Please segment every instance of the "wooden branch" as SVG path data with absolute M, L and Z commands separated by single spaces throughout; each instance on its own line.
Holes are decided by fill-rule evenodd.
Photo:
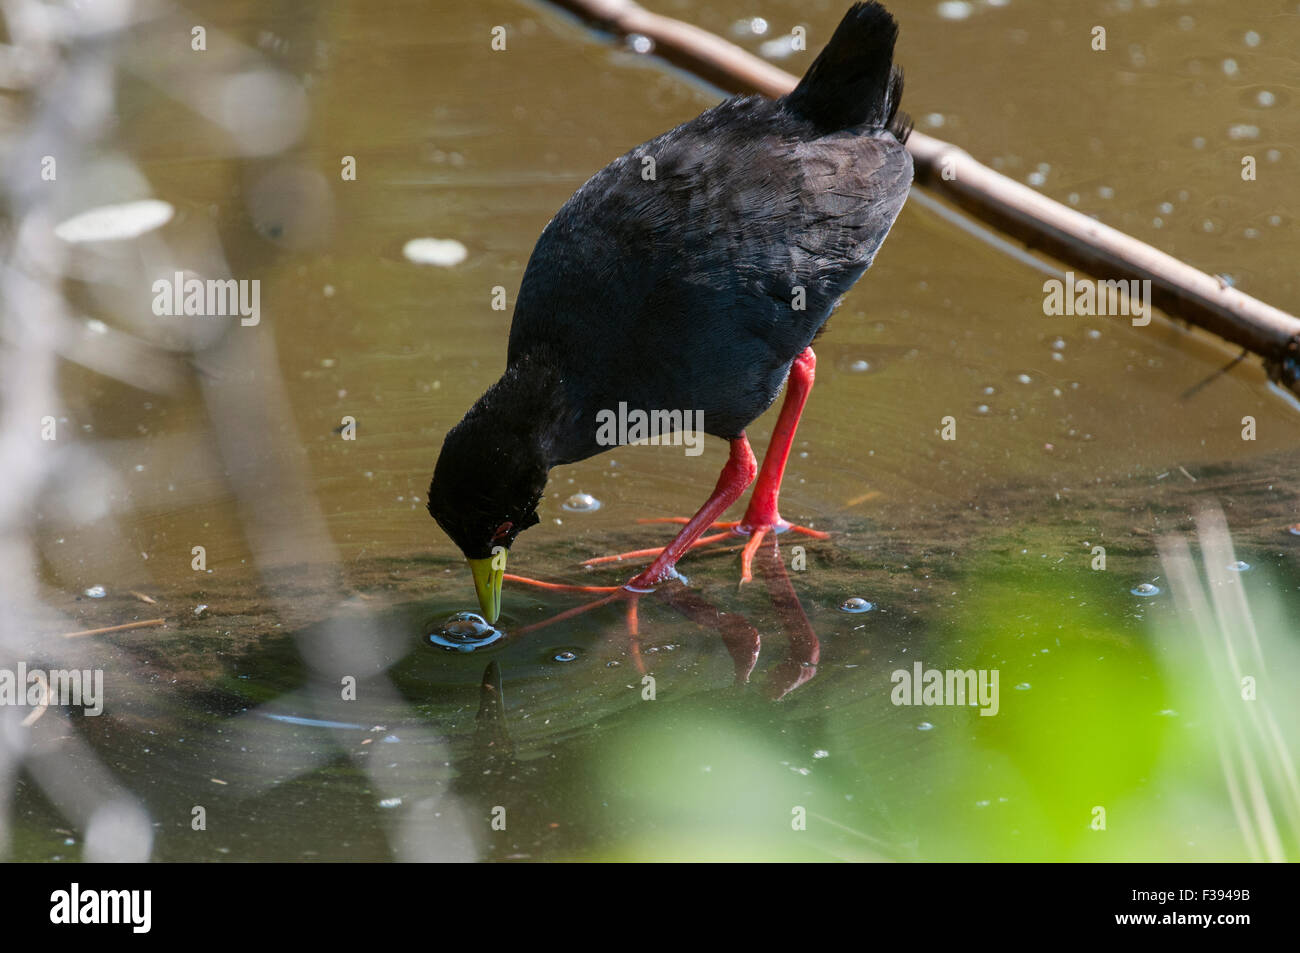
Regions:
M 1300 319 L 1249 295 L 1125 233 L 1105 225 L 983 165 L 956 146 L 915 131 L 907 143 L 915 163 L 917 183 L 940 194 L 970 214 L 1028 245 L 1100 279 L 1151 281 L 1151 303 L 1169 315 L 1197 325 L 1262 357 L 1270 378 L 1300 394 Z M 622 36 L 641 34 L 653 41 L 655 54 L 731 93 L 758 92 L 773 98 L 789 93 L 798 79 L 714 34 L 686 23 L 647 11 L 632 0 L 550 0 L 592 26 Z

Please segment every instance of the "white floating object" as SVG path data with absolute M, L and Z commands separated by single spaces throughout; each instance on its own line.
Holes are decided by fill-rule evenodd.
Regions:
M 403 254 L 407 259 L 417 264 L 426 264 L 450 267 L 458 264 L 466 259 L 468 252 L 463 244 L 453 239 L 418 238 L 410 240 L 404 245 Z
M 973 10 L 972 4 L 963 0 L 946 0 L 938 5 L 937 12 L 940 18 L 948 20 L 965 20 L 972 14 Z
M 155 198 L 114 205 L 103 206 L 85 211 L 66 220 L 55 227 L 54 232 L 57 237 L 68 243 L 77 243 L 131 239 L 163 226 L 173 218 L 175 210 L 170 203 Z

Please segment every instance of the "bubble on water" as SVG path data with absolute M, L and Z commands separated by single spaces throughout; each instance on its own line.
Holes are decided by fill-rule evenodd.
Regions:
M 561 505 L 561 509 L 571 512 L 590 512 L 600 509 L 602 505 L 600 501 L 588 493 L 579 492 L 572 495 Z
M 577 660 L 579 656 L 575 651 L 566 649 L 556 652 L 552 657 L 554 661 L 562 663 L 569 663 Z
M 89 598 L 100 599 L 106 597 L 106 590 L 104 586 L 100 585 L 95 585 L 85 590 L 84 595 Z
M 400 797 L 384 798 L 378 802 L 381 808 L 390 809 L 398 807 L 403 803 L 403 799 Z
M 992 802 L 988 800 L 981 800 L 974 803 L 977 808 L 981 808 L 988 807 Z
M 818 760 L 823 759 L 829 756 L 829 752 L 823 749 L 819 749 L 813 753 L 813 757 Z
M 855 596 L 845 600 L 839 607 L 841 611 L 852 614 L 858 614 L 871 611 L 875 608 L 874 604 L 865 599 Z
M 849 369 L 854 372 L 860 373 L 870 370 L 870 364 L 865 360 L 858 359 L 854 361 L 849 365 Z
M 1226 568 L 1231 571 L 1240 572 L 1248 571 L 1251 567 L 1249 563 L 1241 560 L 1237 560 L 1228 564 Z
M 917 730 L 922 731 L 929 731 L 934 728 L 933 724 L 927 722 L 923 722 L 917 725 Z
M 1260 35 L 1255 31 L 1251 30 L 1246 32 L 1243 39 L 1245 43 L 1248 47 L 1257 47 L 1260 43 L 1261 39 Z
M 453 239 L 419 238 L 408 241 L 403 248 L 403 256 L 413 263 L 450 267 L 458 264 L 465 260 L 468 255 L 468 250 L 462 243 Z
M 626 42 L 628 49 L 635 53 L 644 55 L 649 54 L 654 51 L 654 41 L 646 35 L 633 33 L 628 35 Z
M 1015 380 L 1019 383 L 1028 385 L 1033 382 L 1033 378 L 1029 375 L 1024 373 L 1016 375 Z
M 1142 597 L 1151 597 L 1160 594 L 1160 589 L 1155 585 L 1148 583 L 1142 583 L 1131 589 L 1131 594 Z
M 1274 105 L 1276 101 L 1276 97 L 1274 93 L 1268 90 L 1262 90 L 1257 93 L 1256 100 L 1261 107 L 1270 107 Z
M 622 663 L 617 660 L 611 660 L 606 663 L 606 668 L 613 668 L 620 667 Z
M 945 0 L 938 4 L 937 11 L 940 18 L 948 20 L 966 20 L 973 11 L 972 4 L 963 0 Z
M 767 33 L 769 26 L 768 22 L 762 17 L 755 16 L 741 19 L 732 24 L 731 30 L 732 34 L 738 37 L 755 36 L 761 36 Z
M 1031 684 L 1027 682 L 1023 682 L 1015 685 L 1015 690 L 1020 691 L 1027 691 L 1032 688 Z
M 193 611 L 194 616 L 199 619 L 202 619 L 207 617 L 209 613 L 209 606 L 205 604 L 197 605 Z
M 427 634 L 427 639 L 431 644 L 449 651 L 471 652 L 496 643 L 502 639 L 504 634 L 475 613 L 465 611 L 456 613 Z

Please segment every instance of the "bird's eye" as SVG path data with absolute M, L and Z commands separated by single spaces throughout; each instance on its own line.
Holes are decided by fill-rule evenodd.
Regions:
M 498 526 L 492 535 L 491 542 L 496 544 L 507 537 L 513 527 L 513 522 L 507 521 Z

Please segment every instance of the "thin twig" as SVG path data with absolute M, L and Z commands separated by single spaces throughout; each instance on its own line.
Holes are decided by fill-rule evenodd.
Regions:
M 166 620 L 161 618 L 146 620 L 62 634 L 62 638 L 75 638 L 98 635 L 107 633 L 130 630 L 148 627 L 154 627 L 164 625 Z

